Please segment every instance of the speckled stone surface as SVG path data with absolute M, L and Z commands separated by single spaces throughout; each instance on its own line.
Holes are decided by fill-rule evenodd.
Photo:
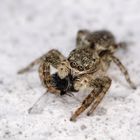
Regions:
M 139 140 L 140 136 L 140 55 L 140 0 L 129 0 L 125 1 L 119 0 L 43 0 L 0 0 L 0 140 L 73 140 L 77 139 L 82 140 Z M 122 40 L 130 43 L 126 50 L 121 50 L 116 54 L 128 69 L 133 80 L 137 86 L 137 90 L 131 90 L 124 78 L 116 66 L 112 65 L 108 73 L 113 81 L 112 85 L 108 93 L 102 102 L 92 116 L 87 117 L 85 112 L 82 114 L 75 123 L 68 121 L 72 113 L 79 105 L 88 92 L 84 92 L 76 93 L 77 100 L 72 97 L 66 96 L 62 98 L 49 94 L 44 99 L 44 110 L 36 114 L 28 114 L 28 110 L 45 91 L 45 90 L 41 85 L 36 67 L 32 72 L 21 75 L 17 75 L 17 71 L 36 58 L 53 48 L 60 50 L 66 57 L 75 46 L 75 38 L 77 30 L 82 28 L 92 30 L 107 29 L 113 32 L 118 42 Z

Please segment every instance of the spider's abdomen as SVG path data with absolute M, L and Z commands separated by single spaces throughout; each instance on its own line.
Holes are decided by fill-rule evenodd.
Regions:
M 98 44 L 102 46 L 107 47 L 111 45 L 114 45 L 116 42 L 114 36 L 111 32 L 104 30 L 100 30 L 102 31 L 98 31 L 92 32 L 89 36 L 88 34 L 87 38 L 89 42 L 95 42 L 93 43 Z

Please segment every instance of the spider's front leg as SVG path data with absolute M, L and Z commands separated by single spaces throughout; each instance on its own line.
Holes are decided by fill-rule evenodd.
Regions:
M 135 84 L 131 81 L 129 74 L 126 68 L 125 67 L 117 57 L 113 55 L 110 55 L 111 61 L 112 59 L 114 63 L 118 66 L 120 70 L 123 74 L 124 75 L 126 80 L 129 84 L 131 87 L 131 88 L 136 89 L 136 88 Z
M 31 68 L 38 64 L 39 64 L 44 61 L 44 59 L 48 57 L 49 55 L 51 58 L 51 54 L 53 58 L 53 55 L 59 58 L 58 59 L 58 60 L 55 61 L 62 61 L 64 58 L 64 56 L 58 51 L 53 49 L 51 50 L 40 57 L 36 59 L 24 68 L 18 71 L 18 74 L 22 74 L 26 72 L 30 71 Z M 54 67 L 57 67 L 55 66 L 59 63 L 56 62 L 56 64 L 54 64 Z M 53 66 L 53 63 L 52 64 Z
M 89 45 L 89 44 L 86 39 L 88 35 L 89 36 L 91 33 L 91 32 L 87 30 L 81 29 L 83 30 L 79 30 L 77 33 L 76 40 L 76 47 L 80 48 L 83 47 L 88 47 Z
M 75 84 L 76 87 L 74 88 L 81 88 L 81 86 L 86 85 L 93 88 L 93 89 L 89 95 L 85 98 L 80 107 L 76 110 L 72 116 L 71 115 L 70 121 L 75 121 L 78 116 L 83 112 L 92 104 L 93 104 L 87 115 L 89 115 L 95 110 L 97 106 L 101 101 L 105 95 L 109 88 L 111 84 L 111 79 L 109 77 L 105 76 L 101 78 L 98 78 L 94 79 L 94 80 L 89 78 L 89 79 L 85 77 L 85 78 L 80 81 L 79 81 L 76 83 Z
M 66 62 L 65 58 L 59 51 L 55 50 L 50 50 L 43 59 L 39 67 L 39 74 L 42 84 L 47 88 L 49 92 L 53 93 L 58 94 L 60 93 L 60 89 L 59 91 L 55 86 L 55 83 L 53 78 L 51 74 L 50 73 L 50 66 L 51 66 L 57 69 L 59 71 L 57 72 L 59 77 L 63 79 L 64 77 L 68 75 L 69 71 L 69 70 L 66 65 L 67 65 L 67 60 Z
M 22 74 L 26 72 L 30 71 L 31 68 L 38 64 L 40 64 L 44 57 L 45 58 L 46 57 L 48 53 L 46 53 L 40 57 L 36 59 L 24 68 L 18 71 L 18 74 Z

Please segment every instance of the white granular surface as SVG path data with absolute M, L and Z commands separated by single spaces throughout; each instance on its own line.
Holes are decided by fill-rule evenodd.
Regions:
M 140 140 L 140 56 L 140 0 L 0 0 L 0 140 L 73 140 L 77 139 L 82 140 Z M 68 121 L 72 113 L 80 104 L 80 102 L 71 97 L 67 96 L 61 98 L 48 93 L 43 111 L 37 114 L 28 114 L 28 110 L 45 91 L 40 82 L 38 75 L 37 69 L 23 75 L 17 75 L 17 71 L 21 68 L 25 66 L 36 58 L 53 48 L 60 50 L 66 57 L 71 50 L 75 48 L 75 42 L 76 32 L 82 28 L 92 30 L 107 29 L 114 33 L 118 42 L 122 40 L 130 43 L 126 50 L 121 50 L 116 54 L 127 68 L 128 69 L 132 79 L 137 84 L 137 90 L 132 90 L 127 83 L 117 67 L 113 63 L 109 71 L 109 74 L 113 81 L 110 89 L 102 102 L 92 116 L 87 117 L 85 112 L 82 114 L 75 123 Z M 81 102 L 88 93 L 84 93 L 76 93 L 76 96 Z

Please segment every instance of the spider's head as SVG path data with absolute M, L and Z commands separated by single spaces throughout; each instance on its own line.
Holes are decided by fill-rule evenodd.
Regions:
M 95 58 L 95 57 L 89 59 L 86 57 L 85 57 L 82 59 L 86 61 L 71 61 L 70 64 L 71 68 L 71 72 L 73 76 L 81 75 L 87 73 L 91 73 L 97 70 L 99 65 L 100 65 L 100 59 L 99 58 Z
M 65 60 L 63 61 L 59 64 L 57 68 L 58 72 L 58 76 L 62 79 L 64 79 L 67 75 L 68 77 L 69 72 L 70 74 L 69 64 L 67 60 Z
M 78 48 L 74 50 L 70 53 L 68 60 L 70 65 L 71 72 L 73 76 L 81 75 L 87 73 L 91 73 L 92 71 L 92 73 L 97 70 L 100 64 L 100 59 L 97 53 L 93 51 L 89 48 Z

